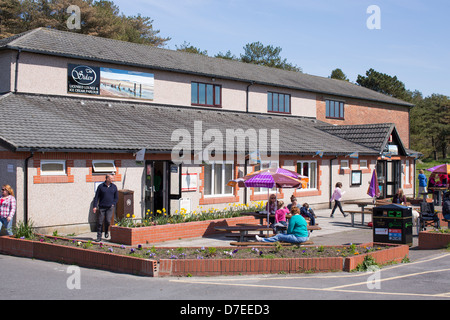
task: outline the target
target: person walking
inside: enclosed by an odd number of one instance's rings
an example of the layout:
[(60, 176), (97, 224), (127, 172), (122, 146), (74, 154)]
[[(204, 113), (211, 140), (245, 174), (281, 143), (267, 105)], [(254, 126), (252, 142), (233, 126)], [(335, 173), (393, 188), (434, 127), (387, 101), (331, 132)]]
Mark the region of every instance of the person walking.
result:
[(118, 201), (118, 190), (115, 184), (113, 183), (114, 177), (112, 174), (107, 174), (105, 178), (105, 182), (99, 185), (96, 191), (93, 204), (93, 211), (95, 215), (98, 211), (97, 220), (97, 237), (96, 241), (101, 241), (101, 235), (104, 226), (105, 238), (109, 238), (109, 232), (110, 222), (112, 218), (115, 207)]
[(342, 214), (346, 217), (349, 215), (347, 214), (345, 214), (342, 207), (341, 202), (342, 197), (345, 192), (346, 191), (342, 191), (342, 184), (341, 182), (337, 182), (335, 186), (335, 190), (334, 191), (331, 200), (330, 198), (331, 203), (334, 199), (335, 202), (334, 207), (330, 216), (332, 218), (334, 218), (334, 212), (338, 206)]
[(0, 208), (0, 232), (3, 226), (5, 226), (6, 231), (8, 235), (13, 235), (12, 228), (12, 223), (16, 210), (16, 200), (14, 196), (14, 192), (10, 185), (3, 185), (1, 189)]

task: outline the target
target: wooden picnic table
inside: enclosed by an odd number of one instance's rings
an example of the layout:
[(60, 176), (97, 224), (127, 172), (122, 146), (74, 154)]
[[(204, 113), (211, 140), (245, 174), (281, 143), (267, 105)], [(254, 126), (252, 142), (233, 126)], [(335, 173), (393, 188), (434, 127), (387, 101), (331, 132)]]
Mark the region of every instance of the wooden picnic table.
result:
[[(269, 226), (255, 225), (243, 225), (239, 226), (233, 226), (215, 227), (216, 232), (217, 231), (223, 231), (231, 233), (234, 232), (239, 232), (235, 234), (239, 238), (238, 242), (244, 242), (246, 238), (252, 237), (255, 236), (248, 233), (251, 232), (258, 232), (262, 233), (267, 232), (273, 232), (273, 228), (267, 227)], [(317, 226), (308, 226), (307, 229), (310, 230), (321, 230), (321, 228)]]
[(367, 208), (367, 211), (366, 208), (368, 206), (373, 206), (377, 205), (372, 202), (374, 201), (345, 201), (344, 204), (355, 204), (362, 209), (358, 211), (346, 210), (344, 210), (345, 213), (349, 213), (351, 216), (351, 225), (353, 228), (355, 224), (354, 219), (354, 215), (357, 214), (361, 214), (362, 218), (361, 219), (361, 225), (364, 225), (364, 218), (365, 214), (369, 214), (372, 215), (372, 208)]
[(433, 196), (435, 192), (437, 196), (436, 199), (434, 199), (437, 206), (442, 206), (442, 201), (444, 193), (444, 192), (448, 190), (448, 188), (446, 187), (430, 187), (427, 189), (433, 193)]
[[(260, 221), (259, 222), (260, 225), (264, 225), (264, 219), (267, 219), (267, 213), (259, 212), (244, 212), (240, 214), (243, 215), (250, 215), (256, 217), (254, 218), (259, 218)], [(291, 218), (293, 216), (290, 214), (286, 214), (286, 218), (287, 220)], [(276, 216), (273, 214), (269, 214), (269, 218), (273, 218)], [(310, 219), (306, 217), (306, 218), (304, 217), (309, 223)]]

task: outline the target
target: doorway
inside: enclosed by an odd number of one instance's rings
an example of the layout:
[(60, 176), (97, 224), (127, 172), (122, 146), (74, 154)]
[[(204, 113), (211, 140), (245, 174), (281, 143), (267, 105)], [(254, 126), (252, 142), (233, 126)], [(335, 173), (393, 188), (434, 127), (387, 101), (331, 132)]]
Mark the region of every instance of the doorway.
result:
[(382, 160), (377, 162), (377, 169), (378, 183), (380, 187), (380, 198), (389, 198), (393, 197), (396, 192), (401, 186), (401, 160), (396, 160), (388, 161)]
[(165, 212), (171, 215), (178, 208), (176, 204), (181, 197), (181, 164), (177, 165), (170, 161), (166, 160), (147, 160), (145, 163), (145, 214), (149, 209), (154, 215), (158, 212)]

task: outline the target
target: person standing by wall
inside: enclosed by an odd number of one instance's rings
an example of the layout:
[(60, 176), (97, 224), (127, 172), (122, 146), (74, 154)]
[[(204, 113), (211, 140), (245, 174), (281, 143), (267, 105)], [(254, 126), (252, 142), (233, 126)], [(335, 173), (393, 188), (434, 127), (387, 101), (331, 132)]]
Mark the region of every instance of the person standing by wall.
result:
[(106, 174), (105, 182), (99, 185), (96, 191), (93, 204), (93, 211), (95, 215), (98, 211), (97, 220), (97, 241), (101, 241), (101, 236), (104, 225), (105, 234), (105, 238), (109, 238), (109, 232), (110, 222), (116, 205), (118, 201), (118, 190), (115, 184), (113, 183), (114, 177), (112, 174)]
[(3, 226), (5, 226), (8, 235), (12, 235), (12, 223), (14, 215), (16, 211), (16, 200), (14, 196), (14, 192), (10, 185), (3, 185), (1, 190), (0, 207), (0, 232)]

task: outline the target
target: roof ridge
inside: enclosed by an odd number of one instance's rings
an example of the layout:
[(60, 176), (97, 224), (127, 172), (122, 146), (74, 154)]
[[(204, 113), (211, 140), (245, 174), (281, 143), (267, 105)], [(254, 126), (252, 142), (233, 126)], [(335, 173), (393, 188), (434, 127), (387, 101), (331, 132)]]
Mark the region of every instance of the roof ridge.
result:
[[(259, 84), (341, 97), (412, 107), (413, 105), (407, 102), (375, 91), (350, 82), (340, 81), (326, 77), (254, 64), (208, 56), (148, 45), (66, 31), (41, 27), (32, 30), (3, 45), (12, 49), (20, 49), (28, 51), (87, 60), (98, 61), (158, 70), (165, 70), (175, 72), (205, 76), (244, 82), (250, 82)], [(73, 44), (73, 48), (59, 46), (62, 37), (67, 37)], [(38, 42), (27, 39), (40, 32), (47, 34), (47, 38), (43, 36)], [(118, 46), (109, 55), (102, 51), (115, 44)], [(134, 55), (129, 55), (130, 51), (135, 52), (140, 58), (133, 59)], [(87, 49), (82, 46), (94, 45), (93, 49)], [(107, 47), (100, 50), (101, 45)], [(19, 41), (24, 41), (21, 46)]]
[[(42, 29), (47, 29), (43, 27), (38, 27), (40, 28), (31, 29), (8, 38), (13, 38), (10, 42), (7, 42), (6, 46), (10, 46), (14, 47), (15, 46), (10, 45), (24, 38), (28, 37), (33, 34), (38, 32), (38, 31)], [(5, 39), (9, 39), (7, 38), (5, 38)]]

